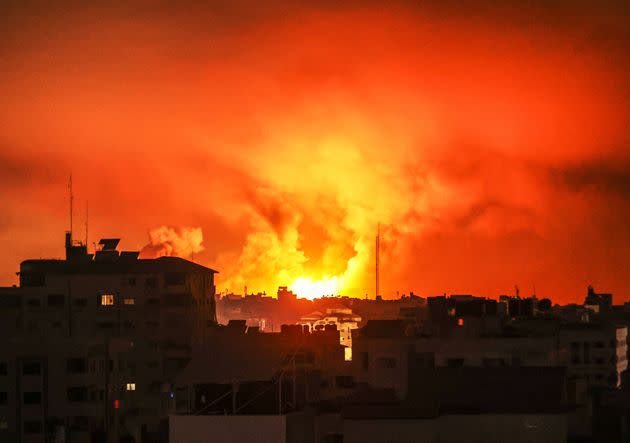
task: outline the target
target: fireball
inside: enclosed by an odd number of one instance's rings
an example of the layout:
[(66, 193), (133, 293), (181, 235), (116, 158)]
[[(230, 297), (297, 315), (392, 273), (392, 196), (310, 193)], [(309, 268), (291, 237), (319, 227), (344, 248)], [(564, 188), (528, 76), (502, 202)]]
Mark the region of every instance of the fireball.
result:
[(342, 279), (336, 276), (332, 277), (325, 276), (324, 278), (315, 280), (309, 277), (302, 277), (298, 278), (291, 284), (290, 289), (301, 298), (313, 299), (333, 295), (338, 295), (343, 285)]

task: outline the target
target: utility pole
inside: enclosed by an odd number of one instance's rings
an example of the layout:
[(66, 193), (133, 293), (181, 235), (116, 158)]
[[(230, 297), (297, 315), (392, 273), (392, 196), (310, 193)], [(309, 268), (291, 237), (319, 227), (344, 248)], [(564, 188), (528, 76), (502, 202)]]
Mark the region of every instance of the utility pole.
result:
[(294, 410), (297, 409), (296, 402), (297, 404), (297, 393), (296, 372), (296, 367), (295, 354), (294, 354), (292, 362), (293, 380), (293, 384), (292, 388), (293, 392), (293, 406)]
[(282, 378), (283, 372), (280, 372), (278, 382), (279, 404), (278, 402), (278, 415), (282, 415)]

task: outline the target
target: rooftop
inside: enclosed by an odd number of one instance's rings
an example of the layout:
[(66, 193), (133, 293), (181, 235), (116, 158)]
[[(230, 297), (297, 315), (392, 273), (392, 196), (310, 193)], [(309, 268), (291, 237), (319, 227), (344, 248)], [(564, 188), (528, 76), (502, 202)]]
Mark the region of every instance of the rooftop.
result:
[(23, 261), (20, 265), (20, 273), (34, 272), (68, 274), (79, 273), (99, 274), (122, 273), (130, 273), (145, 274), (161, 272), (186, 272), (190, 273), (199, 272), (206, 272), (217, 273), (218, 271), (178, 257), (162, 257), (150, 259), (130, 258), (123, 253), (106, 261), (95, 259), (88, 255), (85, 259), (66, 260), (60, 259), (31, 259)]

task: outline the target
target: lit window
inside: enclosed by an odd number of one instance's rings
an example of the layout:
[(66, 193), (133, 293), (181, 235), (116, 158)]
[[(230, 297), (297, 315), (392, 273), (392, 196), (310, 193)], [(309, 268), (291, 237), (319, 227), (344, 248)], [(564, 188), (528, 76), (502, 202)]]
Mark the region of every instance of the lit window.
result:
[(135, 298), (124, 298), (124, 305), (135, 305)]
[(113, 306), (114, 304), (114, 295), (110, 294), (102, 294), (100, 298), (100, 305), (103, 306)]
[(129, 391), (134, 391), (136, 390), (136, 386), (135, 383), (127, 383), (126, 386), (126, 390)]
[(458, 326), (463, 326), (464, 324), (464, 319), (462, 318), (458, 318), (458, 323), (457, 321)]
[(345, 361), (352, 361), (352, 348), (350, 347), (345, 347), (344, 350), (344, 357)]

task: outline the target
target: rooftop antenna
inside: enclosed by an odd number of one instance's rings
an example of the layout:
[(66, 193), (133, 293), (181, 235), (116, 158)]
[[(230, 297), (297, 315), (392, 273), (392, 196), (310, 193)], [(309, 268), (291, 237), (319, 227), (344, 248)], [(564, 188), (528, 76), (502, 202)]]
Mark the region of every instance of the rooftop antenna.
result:
[(69, 190), (69, 206), (70, 226), (70, 242), (72, 243), (73, 221), (73, 189), (72, 174), (70, 174), (69, 178), (69, 182), (68, 186)]
[(380, 244), (380, 223), (378, 223), (377, 228), (377, 233), (375, 241), (375, 300), (379, 295), (379, 266)]
[(86, 249), (88, 246), (88, 233), (89, 213), (89, 203), (90, 202), (86, 201), (86, 209), (85, 228), (85, 243)]

